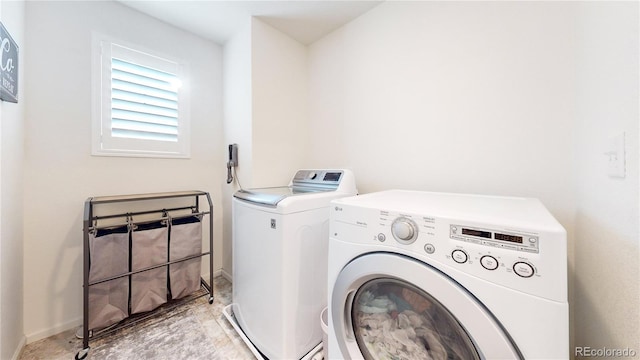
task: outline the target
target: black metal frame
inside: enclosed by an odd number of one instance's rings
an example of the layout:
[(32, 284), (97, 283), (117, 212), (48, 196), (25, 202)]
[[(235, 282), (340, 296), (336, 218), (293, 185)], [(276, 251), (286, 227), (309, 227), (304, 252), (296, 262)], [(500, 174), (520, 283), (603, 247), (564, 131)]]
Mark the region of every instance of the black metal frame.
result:
[[(88, 329), (89, 315), (89, 287), (97, 284), (153, 269), (166, 266), (204, 256), (209, 256), (209, 281), (208, 285), (201, 277), (201, 284), (209, 295), (208, 303), (213, 304), (213, 205), (209, 192), (197, 191), (184, 191), (180, 192), (153, 193), (132, 195), (116, 196), (90, 197), (85, 201), (83, 223), (83, 326), (82, 330), (83, 348), (76, 355), (76, 359), (83, 359), (87, 356), (89, 349), (90, 329)], [(189, 210), (194, 214), (209, 215), (209, 251), (199, 254), (172, 261), (135, 271), (132, 271), (108, 278), (89, 283), (90, 258), (89, 245), (89, 233), (96, 228), (95, 224), (100, 220), (158, 213), (165, 214), (172, 211)], [(94, 207), (105, 204), (120, 203), (177, 198), (189, 198), (194, 197), (193, 206), (166, 209), (158, 209), (128, 213), (120, 213), (101, 216), (94, 216)], [(199, 196), (206, 196), (209, 207), (209, 211), (200, 211)], [(108, 331), (114, 331), (111, 327)], [(122, 328), (129, 326), (125, 324)], [(135, 325), (136, 321), (130, 324)]]

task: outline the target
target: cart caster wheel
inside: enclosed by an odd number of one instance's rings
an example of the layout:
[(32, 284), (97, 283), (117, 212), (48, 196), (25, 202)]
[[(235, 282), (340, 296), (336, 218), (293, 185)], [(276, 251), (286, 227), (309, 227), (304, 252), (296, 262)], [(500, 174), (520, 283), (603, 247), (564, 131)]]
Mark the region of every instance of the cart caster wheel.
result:
[(75, 357), (76, 360), (82, 360), (86, 358), (88, 354), (89, 351), (89, 347), (78, 352)]
[(209, 304), (213, 304), (214, 300), (213, 296), (212, 298), (211, 296), (208, 301)]

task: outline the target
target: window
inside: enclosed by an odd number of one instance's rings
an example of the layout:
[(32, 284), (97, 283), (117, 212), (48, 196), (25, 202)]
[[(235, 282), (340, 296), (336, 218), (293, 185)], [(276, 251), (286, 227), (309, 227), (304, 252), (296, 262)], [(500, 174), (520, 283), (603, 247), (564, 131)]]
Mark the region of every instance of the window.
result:
[(92, 154), (108, 156), (173, 157), (189, 158), (189, 123), (187, 77), (187, 66), (177, 61), (146, 52), (135, 50), (130, 46), (120, 45), (104, 37), (94, 35), (94, 55), (93, 84), (94, 88), (93, 121), (93, 137)]

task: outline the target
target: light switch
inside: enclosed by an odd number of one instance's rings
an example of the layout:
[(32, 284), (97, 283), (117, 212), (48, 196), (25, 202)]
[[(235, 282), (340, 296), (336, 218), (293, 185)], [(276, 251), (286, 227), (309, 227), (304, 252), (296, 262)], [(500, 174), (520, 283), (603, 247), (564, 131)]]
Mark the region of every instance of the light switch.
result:
[(604, 154), (607, 158), (607, 172), (609, 177), (624, 178), (625, 176), (625, 133), (623, 132), (608, 139), (608, 149)]

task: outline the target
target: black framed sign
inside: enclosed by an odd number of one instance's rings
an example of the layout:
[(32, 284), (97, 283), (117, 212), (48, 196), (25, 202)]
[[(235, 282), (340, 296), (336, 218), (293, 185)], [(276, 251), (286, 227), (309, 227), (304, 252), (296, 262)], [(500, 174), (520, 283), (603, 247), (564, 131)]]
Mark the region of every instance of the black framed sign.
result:
[(17, 45), (2, 23), (0, 21), (0, 100), (16, 103), (18, 102), (18, 52), (19, 50)]

